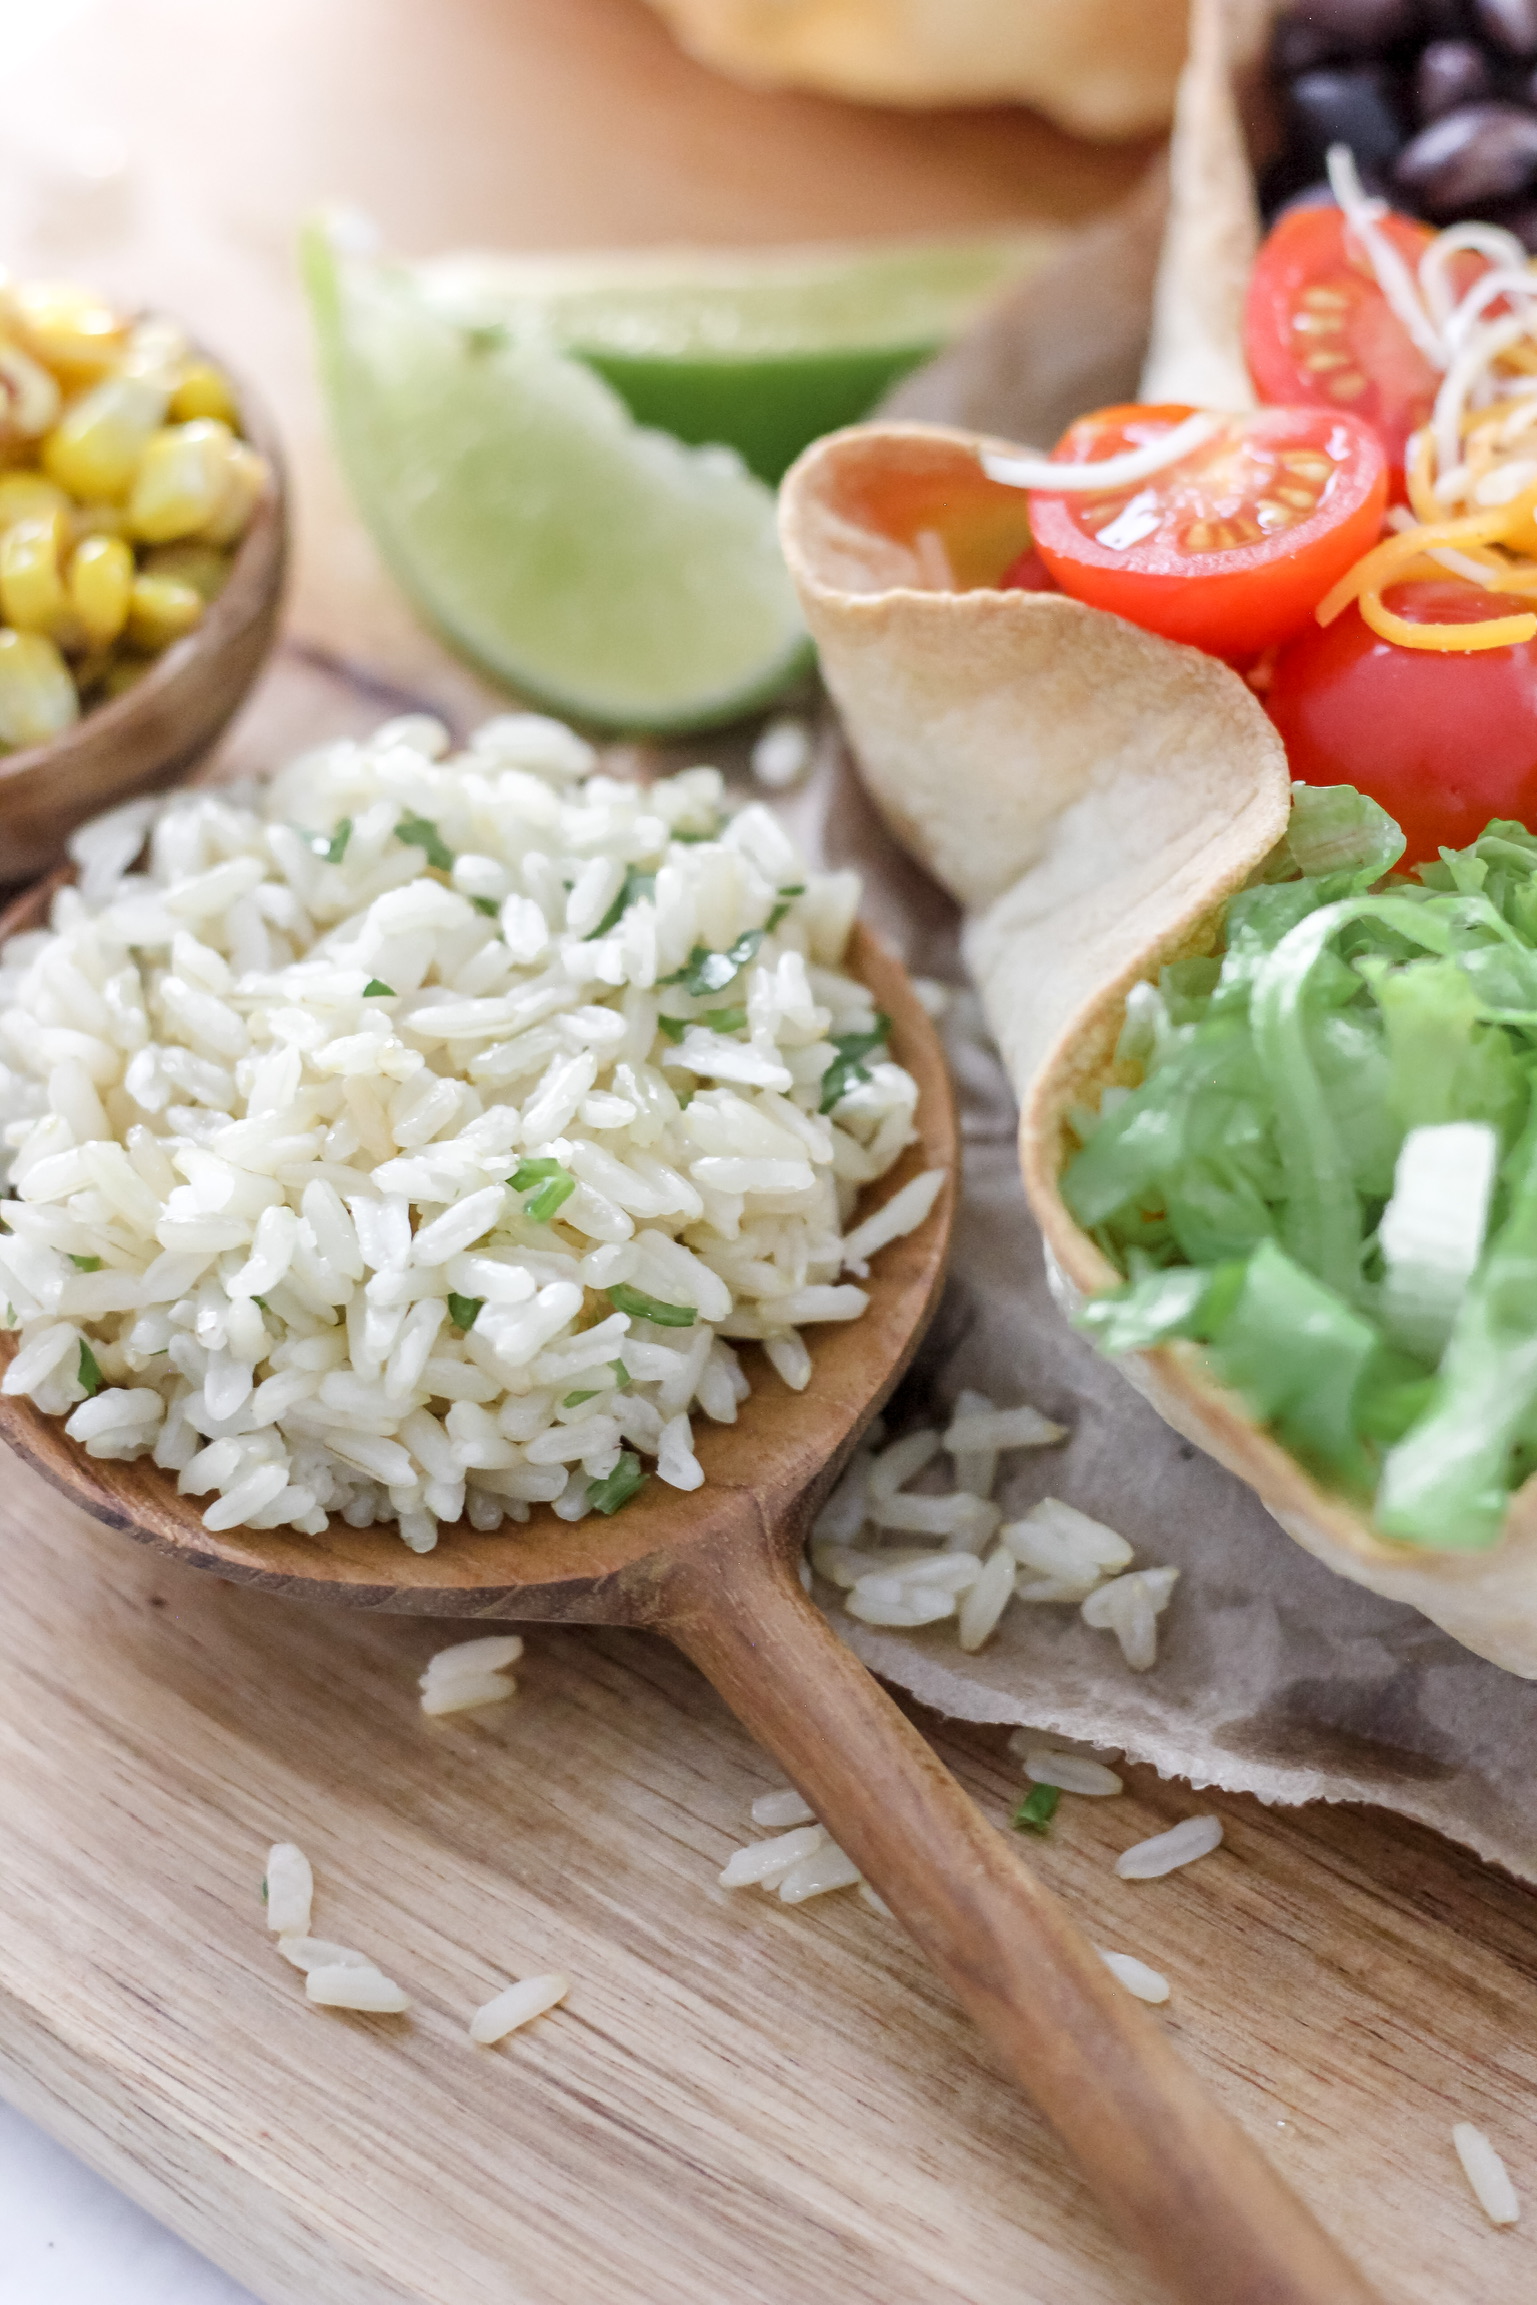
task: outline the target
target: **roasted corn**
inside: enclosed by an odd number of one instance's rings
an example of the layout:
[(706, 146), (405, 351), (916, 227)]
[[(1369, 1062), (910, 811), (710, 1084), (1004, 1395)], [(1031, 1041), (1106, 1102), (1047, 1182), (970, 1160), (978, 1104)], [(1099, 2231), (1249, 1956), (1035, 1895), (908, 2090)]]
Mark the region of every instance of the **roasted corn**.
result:
[(94, 292), (73, 284), (19, 283), (0, 275), (0, 751), (45, 741), (76, 719), (83, 703), (109, 700), (142, 676), (157, 653), (196, 628), (228, 576), (233, 554), (268, 485), (268, 466), (240, 434), (236, 396), (224, 372), (193, 349), (179, 325), (160, 316), (127, 317)]

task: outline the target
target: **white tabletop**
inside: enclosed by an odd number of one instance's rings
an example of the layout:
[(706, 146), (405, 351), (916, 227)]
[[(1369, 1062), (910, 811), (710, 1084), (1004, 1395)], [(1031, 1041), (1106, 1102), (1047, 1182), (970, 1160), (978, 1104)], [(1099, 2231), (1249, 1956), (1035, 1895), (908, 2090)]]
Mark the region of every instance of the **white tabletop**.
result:
[(256, 2300), (9, 2107), (0, 2103), (0, 2296), (14, 2305), (180, 2305), (258, 2305)]

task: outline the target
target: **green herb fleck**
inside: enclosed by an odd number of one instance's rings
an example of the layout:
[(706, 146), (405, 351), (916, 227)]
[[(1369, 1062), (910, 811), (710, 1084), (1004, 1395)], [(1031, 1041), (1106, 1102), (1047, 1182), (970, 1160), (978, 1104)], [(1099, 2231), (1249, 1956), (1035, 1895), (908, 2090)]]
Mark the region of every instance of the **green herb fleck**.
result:
[(474, 909), (486, 916), (494, 919), (499, 917), (500, 907), (496, 900), (487, 896), (474, 896), (470, 900)]
[(103, 1260), (96, 1256), (81, 1256), (70, 1253), (69, 1260), (81, 1272), (93, 1272), (102, 1269)]
[(718, 837), (718, 825), (708, 830), (672, 828), (670, 834), (671, 840), (678, 843), (688, 845), (711, 841)]
[(619, 889), (608, 909), (594, 928), (588, 932), (583, 941), (593, 941), (608, 933), (619, 921), (630, 904), (641, 898), (654, 896), (656, 875), (631, 866), (626, 871)]
[(407, 815), (394, 827), (394, 837), (404, 844), (417, 846), (422, 849), (430, 867), (445, 872), (451, 871), (455, 858), (443, 840), (438, 828), (429, 820)]
[(748, 1012), (744, 1006), (726, 1006), (705, 1013), (701, 1021), (707, 1026), (721, 1034), (730, 1034), (744, 1029), (748, 1020)]
[(394, 989), (378, 978), (373, 978), (365, 985), (363, 998), (384, 997), (396, 997)]
[(447, 1302), (451, 1319), (458, 1329), (467, 1332), (474, 1327), (484, 1300), (450, 1292), (447, 1298)]
[(89, 1397), (99, 1391), (104, 1381), (101, 1371), (89, 1344), (82, 1338), (80, 1347), (77, 1371), (77, 1379)]
[(265, 1876), (263, 1876), (260, 1886), (261, 1899), (264, 1905), (268, 1905), (269, 1899), (268, 1883)]
[(883, 1012), (877, 1012), (874, 1026), (868, 1031), (833, 1036), (832, 1041), (836, 1054), (822, 1078), (819, 1112), (830, 1114), (854, 1086), (870, 1079), (870, 1072), (862, 1060), (887, 1043), (891, 1029), (891, 1019)]
[(745, 932), (725, 951), (719, 953), (701, 945), (694, 946), (686, 965), (662, 981), (668, 984), (679, 983), (694, 997), (705, 997), (724, 988), (745, 964), (753, 958), (761, 945), (766, 929), (753, 929)]
[(574, 1391), (563, 1397), (561, 1405), (566, 1408), (574, 1408), (598, 1396), (599, 1391), (605, 1388), (596, 1388)]
[(604, 1292), (616, 1310), (667, 1327), (691, 1327), (697, 1319), (695, 1308), (671, 1303), (653, 1298), (627, 1284), (617, 1284)]
[(354, 828), (351, 817), (343, 817), (337, 824), (328, 838), (318, 836), (314, 844), (319, 855), (332, 864), (342, 863)]
[(484, 358), (504, 348), (510, 339), (506, 324), (499, 322), (466, 324), (462, 330), (466, 351), (474, 358)]
[(628, 1385), (631, 1380), (631, 1375), (622, 1359), (616, 1359), (609, 1364), (615, 1373), (617, 1385), (622, 1386)]
[(691, 1020), (679, 1017), (667, 1016), (659, 1016), (658, 1021), (658, 1029), (668, 1040), (675, 1044), (680, 1044)]
[(577, 1180), (553, 1157), (522, 1160), (511, 1181), (514, 1190), (530, 1192), (532, 1196), (525, 1204), (525, 1213), (537, 1222), (548, 1223), (577, 1188)]
[(265, 1313), (270, 1313), (271, 1309), (267, 1300), (263, 1296), (255, 1295), (251, 1300)]
[(630, 1451), (624, 1451), (613, 1471), (603, 1480), (590, 1480), (588, 1486), (588, 1498), (592, 1508), (609, 1516), (619, 1510), (645, 1486), (650, 1476), (642, 1472), (638, 1456)]
[(794, 900), (805, 893), (805, 884), (794, 884), (781, 887), (778, 892), (778, 900), (771, 911), (765, 926), (765, 933), (773, 931), (788, 914)]
[(1039, 1784), (1034, 1787), (1015, 1811), (1012, 1820), (1015, 1829), (1044, 1835), (1060, 1801), (1060, 1789), (1053, 1785)]

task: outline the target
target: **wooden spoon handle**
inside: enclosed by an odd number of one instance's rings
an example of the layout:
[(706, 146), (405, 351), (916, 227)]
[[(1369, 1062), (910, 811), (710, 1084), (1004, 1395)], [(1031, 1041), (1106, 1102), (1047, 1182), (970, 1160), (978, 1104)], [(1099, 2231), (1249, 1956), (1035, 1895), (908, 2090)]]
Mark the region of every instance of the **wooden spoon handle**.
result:
[(780, 1544), (766, 1531), (760, 1540), (684, 1556), (669, 1575), (660, 1621), (761, 1743), (777, 1758), (829, 1831), (900, 1918), (1078, 2160), (1114, 2227), (1186, 2305), (1379, 2305), (1373, 2292), (1242, 2130), (1206, 2094), (1145, 2010), (1128, 1994), (1001, 1833), (988, 1823), (911, 1725), (801, 1592)]

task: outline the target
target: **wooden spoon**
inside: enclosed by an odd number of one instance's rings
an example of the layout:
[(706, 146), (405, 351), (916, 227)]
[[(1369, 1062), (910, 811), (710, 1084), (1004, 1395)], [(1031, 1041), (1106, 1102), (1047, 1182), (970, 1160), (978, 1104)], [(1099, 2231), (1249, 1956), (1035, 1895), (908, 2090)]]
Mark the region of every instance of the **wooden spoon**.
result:
[[(707, 1483), (687, 1496), (654, 1481), (618, 1514), (567, 1525), (543, 1510), (524, 1527), (492, 1535), (457, 1527), (431, 1555), (410, 1554), (390, 1527), (355, 1530), (337, 1521), (320, 1540), (285, 1531), (206, 1531), (199, 1506), (152, 1464), (94, 1461), (27, 1401), (0, 1395), (0, 1434), (70, 1499), (106, 1523), (188, 1564), (270, 1591), (361, 1607), (441, 1617), (604, 1622), (663, 1631), (703, 1670), (914, 1936), (1080, 2162), (1114, 2226), (1187, 2305), (1372, 2305), (1373, 2294), (1245, 2135), (1210, 2099), (1004, 1836), (986, 1822), (915, 1729), (832, 1631), (802, 1590), (797, 1573), (810, 1516), (909, 1361), (940, 1295), (960, 1148), (948, 1076), (936, 1034), (903, 969), (867, 930), (857, 931), (850, 963), (893, 1019), (893, 1053), (918, 1079), (921, 1138), (887, 1182), (895, 1189), (921, 1169), (946, 1165), (953, 1179), (923, 1227), (878, 1253), (863, 1318), (818, 1333), (810, 1386), (794, 1395), (763, 1367), (738, 1425), (706, 1427), (696, 1442)], [(0, 920), (0, 939), (45, 918), (48, 890), (35, 891)]]

